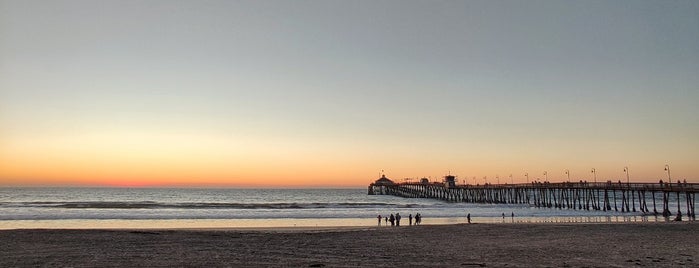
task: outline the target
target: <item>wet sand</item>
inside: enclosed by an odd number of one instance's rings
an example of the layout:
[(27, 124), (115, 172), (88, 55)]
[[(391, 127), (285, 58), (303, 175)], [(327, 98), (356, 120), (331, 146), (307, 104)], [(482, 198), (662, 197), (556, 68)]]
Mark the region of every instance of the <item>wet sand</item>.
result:
[(699, 225), (695, 222), (675, 223), (545, 224), (468, 224), (388, 227), (249, 229), (150, 230), (5, 230), (0, 232), (0, 267), (68, 266), (73, 267), (162, 267), (169, 266), (258, 267), (265, 266), (280, 267), (481, 267), (658, 267), (669, 266), (699, 267)]

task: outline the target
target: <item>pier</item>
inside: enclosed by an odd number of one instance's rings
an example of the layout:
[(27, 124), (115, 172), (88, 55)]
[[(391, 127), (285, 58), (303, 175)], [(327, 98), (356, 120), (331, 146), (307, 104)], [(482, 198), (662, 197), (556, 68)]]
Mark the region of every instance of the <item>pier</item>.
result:
[(383, 176), (368, 186), (368, 195), (390, 195), (408, 198), (429, 198), (443, 200), (449, 202), (483, 203), (490, 204), (528, 204), (532, 206), (541, 208), (635, 212), (641, 212), (645, 214), (663, 215), (665, 217), (675, 216), (675, 220), (682, 220), (683, 214), (695, 221), (695, 196), (699, 189), (699, 183), (676, 182), (672, 183), (663, 182), (655, 183), (613, 182), (609, 181), (593, 183), (583, 181), (577, 182), (562, 182), (558, 183), (540, 182), (513, 184), (457, 185), (454, 176), (445, 176), (444, 182), (430, 182), (423, 178), (420, 182), (410, 182), (396, 183)]

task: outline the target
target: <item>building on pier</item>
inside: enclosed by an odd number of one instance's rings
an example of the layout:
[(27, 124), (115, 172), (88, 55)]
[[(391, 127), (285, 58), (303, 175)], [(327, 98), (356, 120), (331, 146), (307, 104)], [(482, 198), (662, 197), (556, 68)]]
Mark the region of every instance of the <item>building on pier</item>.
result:
[(369, 185), (368, 192), (369, 195), (373, 195), (378, 194), (382, 195), (387, 194), (387, 190), (388, 188), (396, 185), (393, 181), (389, 179), (388, 179), (383, 173), (379, 179), (378, 179), (373, 183)]
[(447, 188), (455, 188), (456, 186), (456, 177), (452, 175), (448, 175), (444, 177), (444, 186)]

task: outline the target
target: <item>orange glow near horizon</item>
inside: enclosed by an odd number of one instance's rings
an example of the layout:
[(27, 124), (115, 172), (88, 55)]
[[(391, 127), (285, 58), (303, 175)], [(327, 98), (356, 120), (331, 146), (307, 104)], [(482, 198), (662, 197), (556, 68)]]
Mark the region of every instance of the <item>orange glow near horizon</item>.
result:
[[(544, 179), (543, 171), (547, 171), (549, 181), (563, 181), (567, 178), (564, 173), (565, 168), (548, 168), (542, 165), (529, 167), (511, 164), (514, 168), (507, 170), (498, 168), (508, 164), (492, 160), (467, 159), (463, 165), (443, 159), (428, 161), (406, 157), (394, 156), (392, 160), (379, 160), (370, 156), (363, 158), (357, 156), (320, 158), (307, 158), (273, 155), (243, 158), (218, 159), (214, 157), (201, 155), (196, 158), (156, 156), (101, 155), (69, 154), (64, 156), (46, 151), (23, 155), (14, 151), (13, 157), (0, 159), (0, 186), (93, 186), (116, 187), (283, 187), (363, 187), (379, 177), (381, 168), (374, 165), (374, 161), (386, 164), (385, 175), (397, 182), (406, 178), (428, 177), (433, 181), (438, 181), (448, 173), (458, 176), (459, 182), (484, 184), (485, 180), (495, 184), (498, 176), (501, 183), (510, 183), (510, 173), (515, 184), (525, 182), (525, 173), (529, 173), (529, 181)], [(662, 165), (629, 166), (631, 181), (646, 182), (655, 182), (659, 179), (667, 179)], [(609, 180), (624, 180), (623, 163), (614, 165), (595, 165), (598, 182)], [(592, 180), (591, 165), (568, 166), (572, 180)], [(671, 165), (673, 178), (693, 180), (686, 175), (699, 170), (688, 165)], [(444, 168), (438, 163), (446, 163), (454, 168)], [(564, 167), (561, 163), (554, 166)]]
[[(497, 154), (460, 154), (439, 146), (418, 150), (399, 144), (388, 147), (382, 151), (363, 149), (349, 145), (323, 144), (319, 142), (292, 142), (266, 137), (262, 140), (247, 138), (236, 139), (232, 142), (220, 137), (191, 134), (161, 134), (153, 133), (136, 135), (123, 132), (113, 132), (108, 135), (98, 133), (94, 134), (46, 139), (14, 138), (14, 143), (4, 143), (0, 161), (0, 186), (26, 185), (47, 186), (164, 187), (364, 187), (379, 177), (380, 170), (384, 169), (388, 177), (399, 182), (407, 178), (429, 177), (433, 181), (438, 181), (448, 173), (458, 176), (460, 183), (496, 183), (498, 176), (501, 183), (523, 183), (528, 172), (530, 181), (544, 179), (543, 171), (547, 171), (549, 182), (565, 181), (564, 169), (570, 170), (571, 180), (594, 180), (590, 171), (593, 166), (597, 171), (597, 181), (624, 180), (623, 166), (629, 166), (631, 181), (654, 182), (667, 177), (663, 169), (665, 164), (643, 159), (631, 164), (617, 161), (612, 157), (600, 158), (592, 162), (586, 162), (571, 156), (560, 157), (554, 154), (530, 154), (525, 157), (504, 157)], [(691, 174), (699, 174), (699, 168), (686, 161), (671, 164), (673, 178), (692, 180)], [(534, 160), (523, 163), (527, 156)], [(470, 147), (487, 152), (485, 148)], [(305, 144), (318, 145), (311, 148)]]

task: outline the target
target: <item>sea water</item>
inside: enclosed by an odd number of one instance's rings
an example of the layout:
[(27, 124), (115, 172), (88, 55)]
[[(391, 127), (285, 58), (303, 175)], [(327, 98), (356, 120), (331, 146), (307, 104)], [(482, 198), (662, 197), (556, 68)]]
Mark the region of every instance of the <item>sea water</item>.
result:
[(641, 212), (599, 211), (546, 208), (537, 208), (527, 204), (479, 204), (447, 202), (433, 199), (413, 198), (403, 198), (386, 195), (367, 195), (367, 189), (228, 189), (224, 188), (210, 189), (186, 188), (178, 189), (162, 188), (0, 188), (0, 229), (29, 228), (215, 228), (260, 227), (373, 226), (379, 225), (377, 218), (399, 213), (403, 216), (402, 225), (408, 225), (409, 215), (420, 213), (423, 217), (423, 224), (466, 223), (466, 215), (470, 213), (473, 222), (606, 222), (629, 221), (665, 221), (665, 218), (645, 215)]

